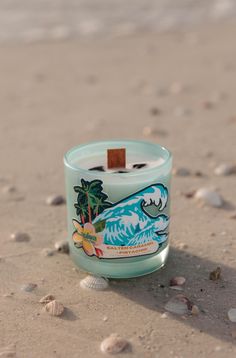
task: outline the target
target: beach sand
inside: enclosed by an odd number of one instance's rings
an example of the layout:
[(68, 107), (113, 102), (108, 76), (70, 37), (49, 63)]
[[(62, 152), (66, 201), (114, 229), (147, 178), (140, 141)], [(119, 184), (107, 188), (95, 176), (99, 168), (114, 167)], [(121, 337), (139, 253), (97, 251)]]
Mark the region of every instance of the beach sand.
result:
[[(236, 308), (236, 248), (235, 238), (236, 220), (230, 218), (236, 204), (236, 176), (215, 176), (214, 169), (218, 164), (235, 161), (236, 115), (235, 97), (236, 89), (235, 41), (236, 23), (232, 21), (182, 32), (155, 34), (145, 33), (107, 39), (84, 39), (42, 43), (1, 45), (0, 52), (0, 186), (1, 249), (0, 256), (0, 352), (8, 350), (20, 358), (57, 357), (84, 358), (105, 356), (100, 351), (100, 342), (113, 331), (131, 341), (132, 352), (124, 353), (124, 357), (150, 358), (167, 357), (235, 357), (236, 324), (229, 321), (227, 313), (231, 307)], [(89, 141), (111, 138), (145, 139), (165, 145), (173, 152), (175, 168), (184, 167), (194, 172), (201, 171), (202, 176), (173, 177), (172, 186), (171, 250), (169, 260), (165, 268), (153, 274), (139, 279), (111, 281), (108, 290), (103, 292), (83, 291), (79, 283), (86, 274), (75, 267), (68, 255), (58, 253), (46, 258), (41, 251), (45, 248), (53, 248), (55, 241), (66, 239), (66, 205), (49, 206), (44, 203), (50, 194), (64, 194), (63, 153), (72, 146)], [(177, 275), (186, 277), (184, 292), (201, 310), (198, 316), (163, 315), (166, 302), (178, 292), (168, 288), (170, 278)], [(226, 202), (223, 208), (204, 207), (191, 198), (186, 198), (183, 194), (201, 187), (212, 187), (222, 195)], [(50, 292), (67, 308), (62, 317), (52, 317), (43, 312), (39, 299)], [(32, 239), (28, 242), (13, 242), (9, 236), (15, 231), (27, 232)], [(209, 280), (209, 273), (218, 266), (222, 268), (222, 279), (215, 282)], [(21, 291), (21, 285), (34, 282), (38, 286), (31, 292)]]

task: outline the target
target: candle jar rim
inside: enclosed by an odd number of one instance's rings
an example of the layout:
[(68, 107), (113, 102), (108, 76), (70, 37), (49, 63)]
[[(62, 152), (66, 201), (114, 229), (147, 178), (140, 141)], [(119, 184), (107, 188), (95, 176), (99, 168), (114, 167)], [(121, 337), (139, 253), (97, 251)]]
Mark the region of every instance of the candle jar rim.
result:
[[(70, 156), (76, 152), (80, 153), (80, 150), (94, 146), (107, 145), (107, 149), (109, 149), (113, 146), (119, 148), (134, 144), (140, 145), (144, 145), (149, 146), (155, 148), (159, 148), (165, 156), (163, 157), (164, 161), (156, 167), (146, 168), (141, 169), (143, 170), (131, 171), (126, 173), (122, 173), (122, 176), (130, 177), (134, 177), (150, 173), (154, 171), (161, 170), (167, 166), (172, 159), (172, 153), (165, 147), (159, 144), (147, 141), (139, 140), (124, 140), (119, 139), (115, 140), (93, 141), (74, 146), (65, 153), (64, 158), (64, 164), (72, 170), (82, 172), (91, 176), (98, 177), (98, 172), (89, 170), (78, 165), (73, 164)], [(111, 175), (115, 175), (117, 173), (105, 172), (107, 171), (101, 172), (99, 171), (99, 177), (106, 177)]]

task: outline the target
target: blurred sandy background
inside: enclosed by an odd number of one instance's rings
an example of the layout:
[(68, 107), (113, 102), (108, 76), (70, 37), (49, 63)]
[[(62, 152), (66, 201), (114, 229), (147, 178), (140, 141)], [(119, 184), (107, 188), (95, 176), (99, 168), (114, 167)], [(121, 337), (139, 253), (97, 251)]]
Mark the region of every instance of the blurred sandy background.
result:
[[(213, 169), (221, 163), (235, 163), (236, 114), (235, 102), (236, 84), (235, 12), (236, 3), (230, 0), (206, 1), (140, 1), (32, 1), (1, 0), (0, 5), (0, 195), (0, 356), (25, 358), (58, 357), (85, 358), (105, 356), (100, 352), (100, 342), (114, 331), (131, 341), (132, 352), (124, 353), (125, 357), (151, 358), (168, 357), (235, 357), (236, 326), (227, 317), (228, 310), (236, 305), (235, 219), (236, 193), (235, 176), (216, 176)], [(163, 144), (173, 152), (175, 168), (185, 167), (192, 172), (188, 177), (174, 176), (172, 194), (171, 254), (166, 268), (154, 274), (138, 279), (111, 282), (109, 291), (100, 293), (84, 292), (78, 282), (86, 275), (75, 268), (67, 255), (57, 254), (46, 258), (43, 249), (54, 247), (55, 242), (66, 238), (66, 209), (64, 205), (56, 207), (45, 205), (45, 199), (52, 194), (64, 194), (64, 183), (62, 157), (66, 150), (79, 143), (106, 138), (140, 138)], [(163, 316), (165, 303), (177, 293), (168, 288), (169, 279), (176, 275), (186, 276), (185, 294), (200, 308), (200, 315), (183, 317), (172, 315)], [(184, 194), (201, 187), (214, 188), (228, 204), (222, 208), (202, 207), (193, 199), (186, 198)], [(62, 319), (42, 314), (39, 299), (47, 293), (53, 293), (68, 309)], [(13, 242), (9, 236), (16, 231), (27, 232), (30, 236), (30, 242)], [(209, 280), (209, 272), (218, 266), (222, 268), (222, 280), (215, 282)], [(22, 284), (37, 283), (37, 288), (31, 292), (21, 291)], [(194, 175), (197, 170), (202, 176)]]

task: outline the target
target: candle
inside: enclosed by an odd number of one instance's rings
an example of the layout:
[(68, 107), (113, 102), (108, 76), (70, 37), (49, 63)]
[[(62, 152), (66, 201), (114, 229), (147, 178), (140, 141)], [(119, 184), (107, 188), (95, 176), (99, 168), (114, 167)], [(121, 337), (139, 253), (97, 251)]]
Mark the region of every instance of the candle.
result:
[[(86, 144), (75, 147), (68, 151), (64, 157), (67, 200), (68, 226), (68, 237), (71, 256), (75, 263), (85, 271), (100, 276), (118, 278), (126, 278), (144, 275), (152, 272), (162, 267), (166, 261), (169, 249), (169, 235), (170, 183), (172, 160), (170, 152), (165, 148), (159, 145), (141, 141), (105, 141)], [(124, 148), (126, 154), (125, 167), (108, 167), (107, 150)]]

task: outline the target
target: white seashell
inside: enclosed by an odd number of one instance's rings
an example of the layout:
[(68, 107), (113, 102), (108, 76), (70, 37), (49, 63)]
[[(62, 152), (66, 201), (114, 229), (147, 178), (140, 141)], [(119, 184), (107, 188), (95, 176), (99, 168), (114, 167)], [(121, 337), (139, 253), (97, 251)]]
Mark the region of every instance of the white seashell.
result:
[(51, 206), (56, 206), (61, 205), (65, 203), (65, 198), (61, 195), (53, 195), (49, 196), (46, 200), (46, 203)]
[(145, 126), (142, 131), (143, 135), (149, 137), (147, 136), (151, 136), (153, 133), (153, 128), (149, 126)]
[(69, 252), (69, 245), (67, 241), (65, 240), (61, 240), (63, 241), (59, 241), (54, 244), (55, 249), (59, 252), (62, 253), (68, 254)]
[(196, 199), (201, 201), (205, 204), (212, 207), (221, 207), (223, 204), (223, 200), (221, 196), (216, 192), (210, 189), (206, 188), (201, 188), (196, 191), (194, 196), (195, 196)]
[(233, 174), (236, 174), (236, 165), (229, 164), (225, 163), (222, 163), (222, 164), (217, 167), (216, 167), (214, 171), (215, 175), (221, 176), (225, 176)]
[(177, 248), (181, 250), (189, 248), (187, 247), (189, 246), (185, 243), (182, 242), (178, 243)]
[(50, 302), (55, 300), (55, 297), (53, 295), (49, 294), (45, 296), (40, 299), (39, 303), (46, 304)]
[(64, 308), (63, 304), (55, 300), (53, 300), (46, 304), (46, 307), (45, 305), (44, 310), (48, 313), (53, 316), (60, 316), (64, 312)]
[(180, 315), (183, 315), (189, 313), (189, 311), (192, 307), (192, 305), (188, 298), (181, 294), (178, 295), (170, 299), (165, 306), (165, 309), (170, 312), (173, 313)]
[(161, 313), (161, 318), (165, 319), (169, 318), (169, 314), (170, 313), (166, 312), (162, 314)]
[(13, 241), (20, 242), (26, 242), (30, 241), (30, 237), (27, 233), (21, 232), (14, 232), (16, 233), (12, 233), (10, 237)]
[(171, 278), (170, 282), (170, 286), (181, 286), (185, 284), (186, 280), (184, 277), (180, 276), (176, 276), (176, 277)]
[(113, 334), (111, 335), (102, 341), (100, 348), (103, 353), (112, 354), (117, 354), (121, 352), (129, 346), (129, 342), (125, 339), (118, 336), (118, 335)]
[(175, 285), (177, 286), (170, 286), (169, 288), (173, 290), (179, 291), (183, 291), (183, 287), (179, 286)]
[(178, 106), (174, 108), (173, 113), (176, 117), (181, 117), (189, 115), (191, 115), (191, 110), (188, 108), (183, 107), (179, 106)]
[(186, 168), (182, 167), (178, 168), (174, 168), (172, 172), (174, 175), (179, 176), (188, 176), (192, 173), (189, 172), (191, 171)]
[(21, 286), (21, 290), (27, 292), (32, 292), (37, 286), (37, 284), (33, 283), (27, 283), (29, 284), (25, 284)]
[(231, 308), (228, 312), (228, 317), (230, 321), (236, 323), (236, 308)]
[(80, 281), (80, 284), (81, 288), (95, 290), (100, 291), (105, 290), (108, 286), (108, 280), (102, 277), (92, 276), (88, 276), (86, 277)]

